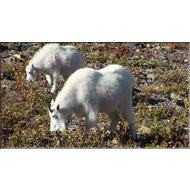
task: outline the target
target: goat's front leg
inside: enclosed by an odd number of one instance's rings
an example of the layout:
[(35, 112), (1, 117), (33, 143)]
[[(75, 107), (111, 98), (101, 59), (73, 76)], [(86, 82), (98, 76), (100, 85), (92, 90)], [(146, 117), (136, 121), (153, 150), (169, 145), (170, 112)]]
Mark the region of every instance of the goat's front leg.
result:
[(46, 75), (46, 79), (47, 79), (49, 85), (52, 85), (53, 83), (53, 81), (51, 75)]
[(85, 130), (84, 137), (87, 137), (87, 134), (91, 133), (90, 132), (90, 126), (86, 125), (85, 126)]
[(57, 84), (59, 80), (59, 72), (55, 72), (53, 75), (53, 85), (51, 91), (52, 93), (56, 93), (57, 89)]
[(94, 112), (90, 112), (90, 114), (89, 112), (85, 118), (85, 132), (84, 136), (86, 137), (89, 132), (90, 134), (90, 129), (94, 127), (95, 127), (95, 132), (98, 127), (97, 123), (95, 122), (97, 122), (98, 114)]

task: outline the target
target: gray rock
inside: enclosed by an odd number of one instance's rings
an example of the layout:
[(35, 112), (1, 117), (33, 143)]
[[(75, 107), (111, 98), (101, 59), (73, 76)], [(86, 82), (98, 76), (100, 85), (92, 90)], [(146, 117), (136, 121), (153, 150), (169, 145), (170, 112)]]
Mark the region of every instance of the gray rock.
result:
[(153, 53), (153, 56), (157, 59), (165, 59), (165, 55), (163, 54), (157, 53), (159, 54)]
[(182, 109), (182, 107), (177, 105), (176, 108), (180, 113)]
[(9, 57), (9, 53), (7, 52), (2, 52), (1, 54), (0, 52), (0, 57), (4, 59), (5, 58)]
[(9, 44), (8, 46), (9, 50), (12, 50), (21, 51), (21, 44), (19, 45), (15, 45)]
[(30, 122), (30, 125), (33, 126), (38, 125), (38, 121), (37, 123), (36, 119), (32, 119)]
[(144, 84), (148, 82), (144, 79), (143, 80), (142, 78), (141, 83), (145, 83)]
[(171, 93), (170, 97), (173, 99), (175, 97), (175, 93)]
[(22, 96), (15, 91), (10, 91), (6, 93), (8, 94), (7, 95), (11, 97), (15, 100), (21, 100), (22, 98)]
[(135, 56), (133, 57), (135, 60), (139, 60), (141, 58), (139, 56)]
[(147, 78), (151, 78), (154, 79), (155, 78), (154, 74), (149, 74), (148, 73)]
[(162, 49), (168, 53), (172, 53), (172, 49), (170, 47), (166, 46), (162, 47)]
[(75, 130), (79, 128), (79, 126), (77, 125), (68, 125), (65, 127), (69, 130)]
[(156, 46), (158, 47), (155, 47), (156, 50), (160, 50), (160, 46)]
[(17, 59), (16, 57), (7, 57), (9, 58), (4, 58), (3, 61), (5, 64), (11, 65), (15, 63), (16, 63)]

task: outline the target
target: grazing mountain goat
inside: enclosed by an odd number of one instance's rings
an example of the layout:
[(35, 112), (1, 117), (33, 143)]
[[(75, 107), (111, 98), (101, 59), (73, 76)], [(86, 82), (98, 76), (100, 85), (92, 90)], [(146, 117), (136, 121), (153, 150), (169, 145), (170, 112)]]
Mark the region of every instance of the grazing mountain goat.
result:
[(131, 74), (120, 65), (111, 65), (99, 70), (95, 70), (91, 68), (86, 68), (80, 69), (76, 71), (69, 77), (64, 86), (60, 92), (57, 96), (55, 101), (55, 103), (53, 99), (51, 103), (51, 108), (48, 108), (49, 113), (51, 121), (50, 131), (53, 132), (59, 129), (59, 130), (63, 131), (65, 128), (66, 119), (69, 115), (73, 113), (79, 118), (85, 117), (85, 135), (90, 132), (90, 128), (94, 127), (98, 127), (96, 123), (97, 123), (98, 113), (106, 113), (112, 121), (110, 127), (107, 129), (111, 132), (115, 131), (119, 118), (118, 114), (118, 110), (119, 110), (124, 120), (128, 121), (131, 129), (132, 139), (136, 139), (136, 135), (137, 135), (134, 121), (134, 117), (132, 105), (132, 90), (134, 83), (133, 75)]
[(82, 66), (82, 60), (83, 60), (81, 55), (78, 51), (76, 47), (72, 46), (61, 46), (58, 44), (46, 44), (46, 45), (42, 47), (39, 51), (35, 53), (34, 57), (30, 60), (29, 65), (26, 66), (27, 78), (25, 79), (29, 82), (31, 81), (35, 81), (38, 74), (43, 73), (46, 75), (47, 82), (51, 85), (53, 85), (51, 91), (51, 92), (55, 92), (57, 91), (57, 87), (56, 86), (59, 80), (60, 74), (65, 82), (69, 76), (78, 69), (83, 67)]

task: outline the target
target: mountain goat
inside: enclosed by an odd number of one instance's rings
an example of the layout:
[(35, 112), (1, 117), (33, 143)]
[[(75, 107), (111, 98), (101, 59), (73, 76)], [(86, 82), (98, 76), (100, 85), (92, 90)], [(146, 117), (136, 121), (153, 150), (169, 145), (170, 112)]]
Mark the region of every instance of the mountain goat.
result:
[(90, 132), (90, 128), (94, 127), (98, 127), (97, 123), (98, 113), (106, 113), (112, 121), (108, 131), (113, 132), (115, 129), (119, 120), (118, 111), (119, 110), (124, 120), (128, 121), (131, 129), (132, 139), (136, 139), (136, 135), (137, 135), (135, 126), (133, 110), (132, 105), (132, 90), (134, 83), (134, 79), (132, 74), (131, 74), (120, 65), (110, 65), (100, 70), (95, 70), (91, 68), (86, 68), (80, 69), (76, 71), (69, 77), (64, 86), (57, 96), (55, 102), (52, 99), (51, 106), (48, 110), (51, 119), (50, 130), (52, 132), (59, 130), (64, 131), (65, 127), (66, 119), (69, 115), (73, 113), (79, 118), (85, 117), (85, 135)]
[(60, 74), (65, 82), (69, 76), (78, 69), (83, 67), (82, 66), (82, 60), (83, 60), (81, 55), (78, 51), (76, 47), (72, 46), (62, 46), (58, 44), (53, 43), (51, 44), (47, 44), (44, 46), (38, 51), (35, 54), (26, 67), (26, 71), (27, 75), (26, 79), (29, 83), (30, 81), (34, 82), (35, 81), (38, 74), (43, 73), (46, 75), (47, 82), (51, 85), (53, 85), (51, 91), (51, 92), (55, 92), (57, 91), (57, 87), (56, 86), (59, 80)]

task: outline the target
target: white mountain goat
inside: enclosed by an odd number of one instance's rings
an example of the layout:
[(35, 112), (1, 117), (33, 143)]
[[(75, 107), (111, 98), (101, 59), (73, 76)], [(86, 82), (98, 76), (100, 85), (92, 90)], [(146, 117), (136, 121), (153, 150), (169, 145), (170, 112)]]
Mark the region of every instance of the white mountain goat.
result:
[(131, 129), (132, 139), (136, 139), (136, 135), (137, 135), (134, 121), (134, 117), (132, 105), (132, 90), (134, 83), (134, 79), (132, 74), (131, 74), (120, 65), (110, 65), (100, 70), (95, 70), (91, 68), (86, 68), (80, 69), (75, 72), (69, 77), (64, 86), (57, 96), (55, 101), (55, 103), (53, 99), (51, 103), (51, 108), (48, 108), (49, 113), (51, 120), (50, 131), (53, 132), (59, 129), (59, 130), (64, 131), (65, 128), (66, 118), (73, 113), (79, 118), (85, 117), (85, 135), (90, 132), (90, 128), (94, 127), (98, 127), (96, 123), (97, 123), (98, 113), (106, 113), (112, 121), (108, 131), (113, 132), (115, 129), (119, 120), (118, 111), (119, 110), (124, 120), (128, 121)]
[(38, 74), (43, 73), (46, 75), (46, 78), (49, 84), (54, 86), (52, 86), (51, 92), (55, 92), (57, 91), (57, 87), (56, 86), (59, 80), (59, 77), (62, 76), (63, 80), (66, 81), (69, 76), (78, 69), (83, 67), (82, 66), (82, 62), (83, 60), (81, 55), (78, 51), (76, 47), (72, 46), (62, 46), (58, 44), (53, 43), (51, 44), (47, 44), (44, 46), (38, 51), (35, 54), (26, 67), (27, 78), (26, 79), (29, 83), (30, 81), (34, 82), (35, 81)]

